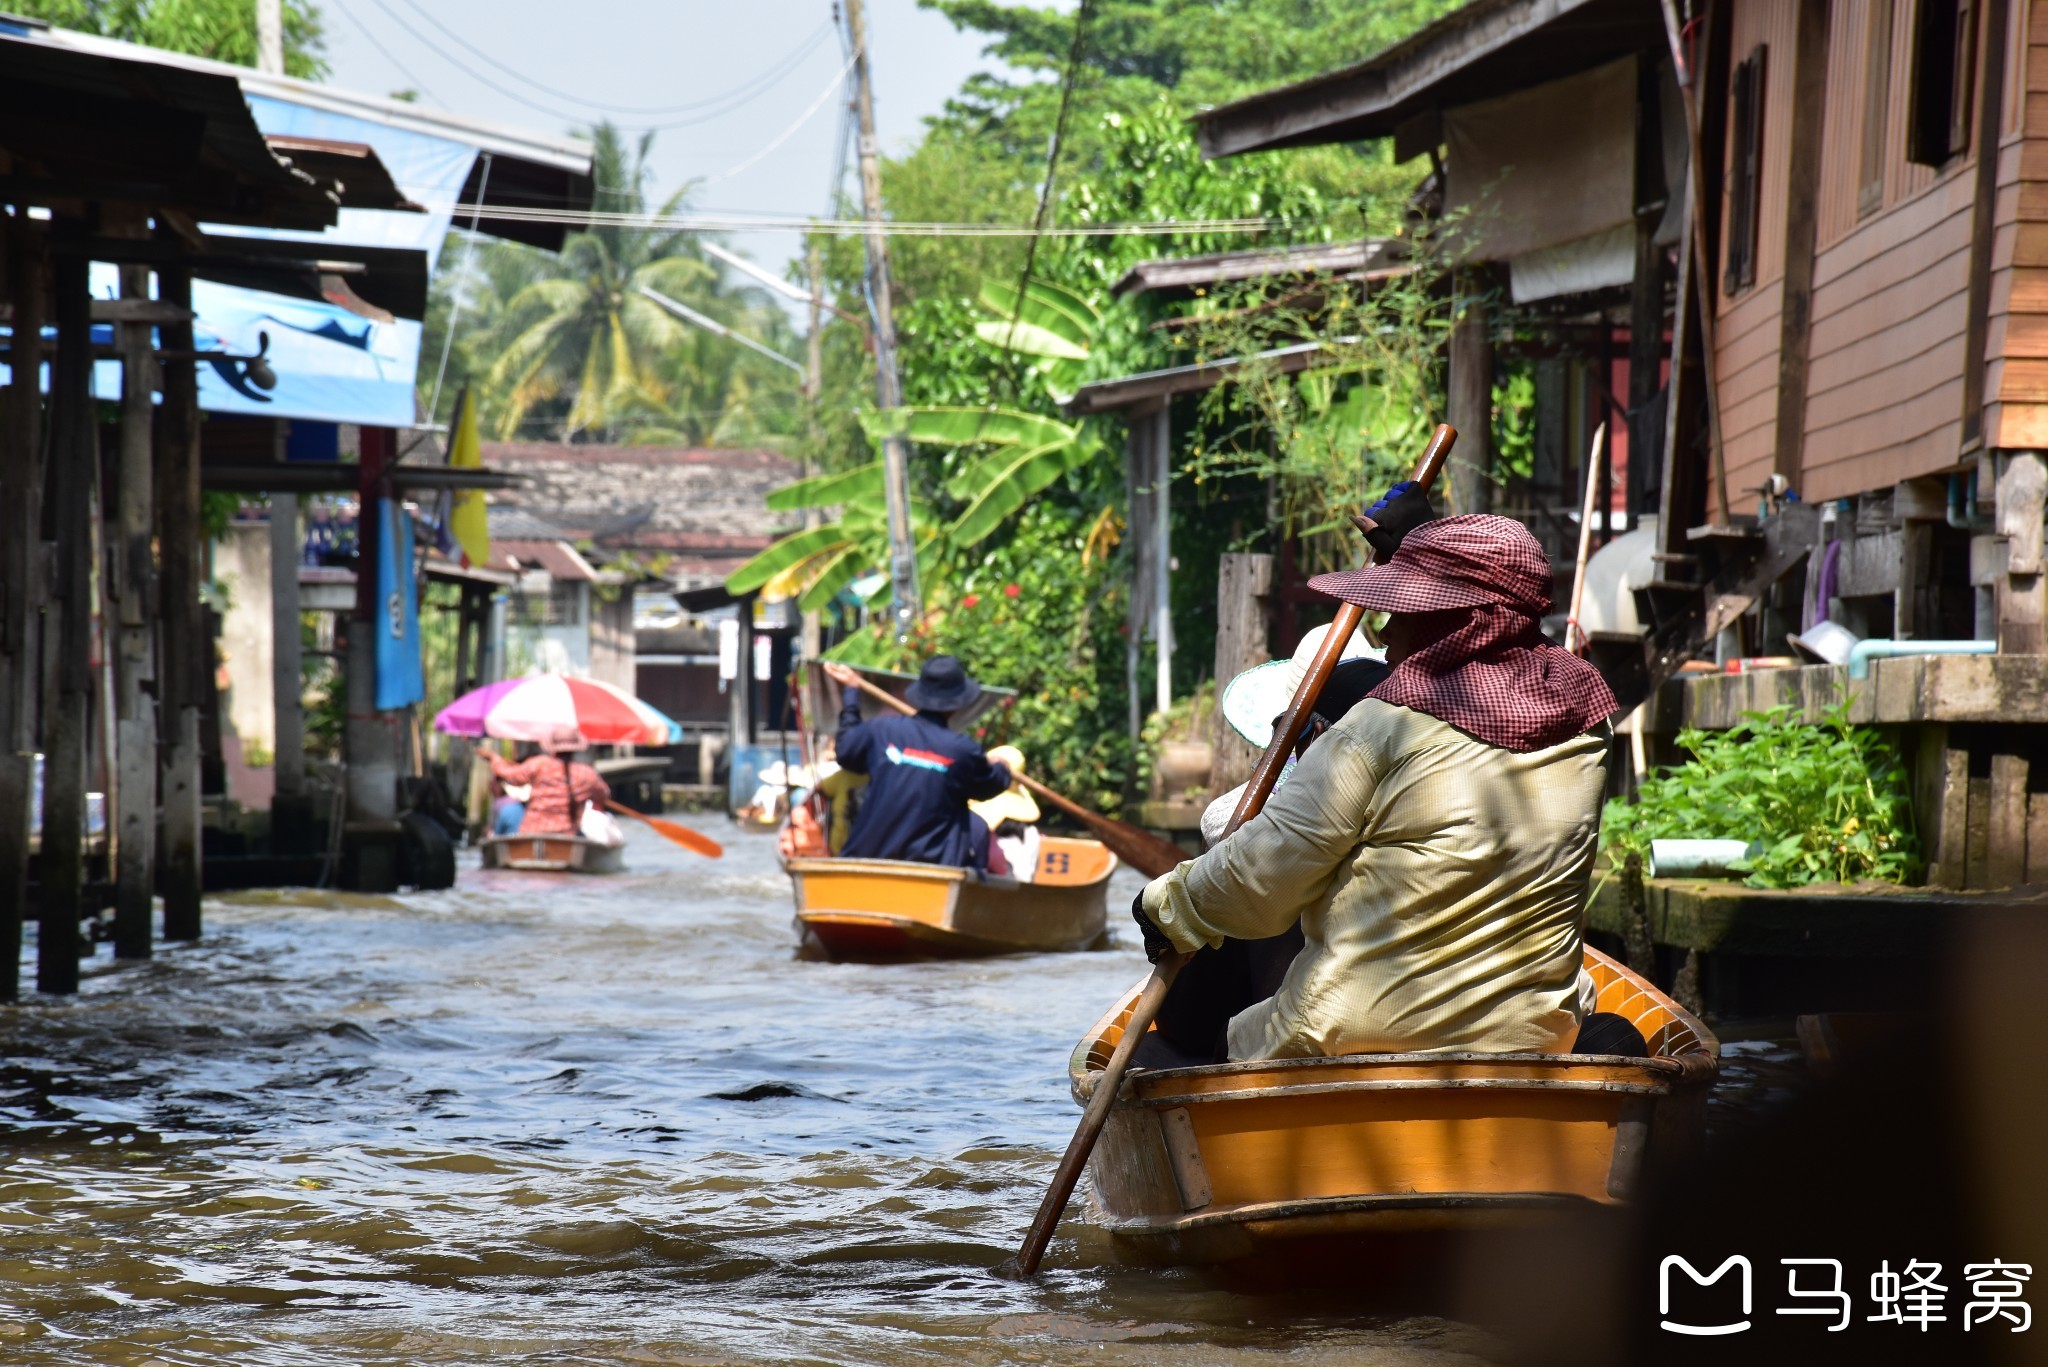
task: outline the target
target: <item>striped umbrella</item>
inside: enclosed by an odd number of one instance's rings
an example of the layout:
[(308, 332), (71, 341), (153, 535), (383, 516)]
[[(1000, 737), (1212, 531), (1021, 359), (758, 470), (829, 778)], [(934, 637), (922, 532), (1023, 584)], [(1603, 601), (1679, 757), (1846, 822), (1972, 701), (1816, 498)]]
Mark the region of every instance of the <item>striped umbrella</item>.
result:
[(464, 695), (437, 714), (434, 725), (449, 734), (541, 742), (562, 727), (575, 727), (590, 743), (665, 745), (681, 741), (681, 727), (661, 712), (612, 685), (595, 680), (557, 675), (543, 675), (495, 682)]

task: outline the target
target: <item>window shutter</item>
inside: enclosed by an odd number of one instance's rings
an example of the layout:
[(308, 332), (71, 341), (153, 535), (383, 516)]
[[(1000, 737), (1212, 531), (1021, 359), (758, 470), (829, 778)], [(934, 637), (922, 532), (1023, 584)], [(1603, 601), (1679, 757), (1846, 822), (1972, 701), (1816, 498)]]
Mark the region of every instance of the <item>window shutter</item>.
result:
[(1763, 148), (1764, 93), (1767, 47), (1759, 44), (1734, 71), (1731, 96), (1733, 129), (1726, 226), (1724, 293), (1735, 294), (1755, 282)]

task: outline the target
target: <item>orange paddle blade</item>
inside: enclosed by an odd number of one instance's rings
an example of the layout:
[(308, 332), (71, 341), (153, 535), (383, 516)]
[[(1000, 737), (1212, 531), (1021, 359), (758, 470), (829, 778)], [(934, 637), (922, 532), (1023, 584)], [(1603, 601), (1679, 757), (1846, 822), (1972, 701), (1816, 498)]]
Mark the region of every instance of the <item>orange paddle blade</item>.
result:
[(644, 823), (674, 843), (710, 858), (722, 857), (723, 847), (714, 840), (678, 823), (641, 813), (608, 798), (603, 805), (616, 814)]

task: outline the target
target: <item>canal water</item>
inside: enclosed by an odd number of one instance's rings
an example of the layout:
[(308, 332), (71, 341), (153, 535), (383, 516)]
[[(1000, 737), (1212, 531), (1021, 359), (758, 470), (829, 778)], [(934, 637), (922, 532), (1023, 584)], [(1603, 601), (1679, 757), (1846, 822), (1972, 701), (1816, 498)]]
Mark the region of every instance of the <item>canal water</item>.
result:
[(1428, 1316), (1364, 1313), (1341, 1297), (1249, 1291), (1202, 1272), (1129, 1269), (1086, 1223), (1070, 1218), (1037, 1285), (1007, 1284), (988, 1272), (1013, 1250), (1074, 1123), (1064, 1064), (1076, 1038), (1146, 967), (1120, 917), (1139, 881), (1124, 871), (1111, 891), (1117, 946), (1091, 953), (881, 967), (803, 962), (794, 957), (790, 896), (768, 837), (728, 834), (726, 858), (709, 863), (635, 829), (626, 876), (575, 881), (467, 868), (453, 891), (386, 898), (286, 890), (209, 899), (206, 939), (136, 968), (94, 975), (75, 1000), (31, 1002), (0, 1019), (0, 1361), (28, 1363), (1087, 1362), (1457, 1364), (1486, 1362), (1498, 1349), (1480, 1330)]

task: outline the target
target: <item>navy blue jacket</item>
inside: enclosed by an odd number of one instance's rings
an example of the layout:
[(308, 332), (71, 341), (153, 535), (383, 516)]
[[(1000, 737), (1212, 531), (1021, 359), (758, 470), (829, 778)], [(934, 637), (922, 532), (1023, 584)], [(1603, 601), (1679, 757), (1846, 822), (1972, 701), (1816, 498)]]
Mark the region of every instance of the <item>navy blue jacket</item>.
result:
[(842, 767), (870, 777), (841, 856), (904, 860), (972, 868), (985, 867), (987, 826), (972, 817), (966, 803), (991, 798), (1010, 788), (1013, 780), (1005, 764), (989, 762), (979, 743), (946, 727), (942, 714), (922, 711), (914, 716), (887, 715), (865, 722), (859, 720), (859, 692), (846, 688), (837, 741), (837, 761)]

